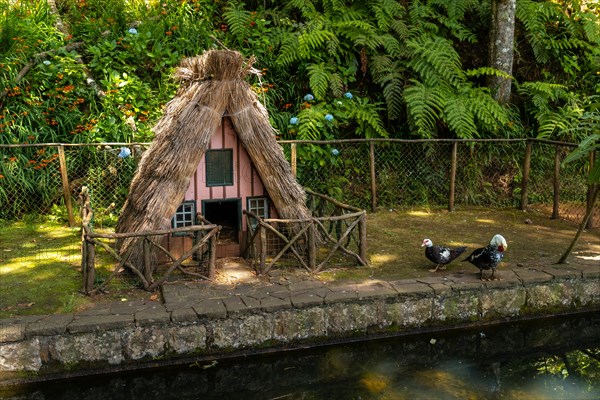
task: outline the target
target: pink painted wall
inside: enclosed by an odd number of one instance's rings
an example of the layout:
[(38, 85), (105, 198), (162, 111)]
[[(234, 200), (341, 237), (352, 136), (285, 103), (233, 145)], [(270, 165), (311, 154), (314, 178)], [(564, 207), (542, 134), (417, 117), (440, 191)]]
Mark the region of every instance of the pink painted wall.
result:
[[(185, 194), (185, 200), (196, 200), (198, 213), (202, 211), (201, 200), (232, 199), (241, 199), (242, 210), (246, 209), (247, 197), (262, 196), (268, 196), (261, 179), (237, 135), (229, 117), (224, 117), (221, 124), (212, 135), (209, 149), (232, 149), (234, 169), (233, 174), (233, 186), (214, 186), (210, 187), (206, 186), (205, 163), (205, 156), (202, 157), (195, 174)], [(277, 218), (277, 213), (271, 203), (270, 212), (270, 218)], [(242, 218), (242, 230), (246, 232), (245, 218)]]

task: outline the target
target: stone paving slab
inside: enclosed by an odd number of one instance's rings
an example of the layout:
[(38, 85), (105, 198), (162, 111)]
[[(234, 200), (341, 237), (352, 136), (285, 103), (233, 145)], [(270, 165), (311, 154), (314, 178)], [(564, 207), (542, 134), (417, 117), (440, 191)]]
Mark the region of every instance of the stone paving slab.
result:
[(358, 299), (358, 295), (356, 291), (342, 288), (332, 288), (325, 296), (324, 300), (328, 303), (334, 303)]
[(266, 297), (268, 298), (261, 299), (261, 309), (266, 312), (270, 312), (279, 310), (292, 308), (292, 304), (290, 298)]
[(134, 316), (131, 314), (111, 315), (91, 315), (75, 316), (72, 322), (68, 324), (67, 329), (69, 333), (82, 333), (98, 331), (104, 331), (119, 328), (129, 324), (134, 325)]
[(577, 269), (566, 266), (548, 266), (543, 269), (544, 272), (552, 275), (556, 279), (572, 279), (581, 278), (582, 274), (582, 271)]
[(156, 324), (167, 323), (171, 322), (171, 313), (167, 311), (164, 305), (157, 304), (149, 308), (143, 308), (135, 313), (134, 316), (135, 322), (137, 326), (144, 326)]
[(197, 321), (198, 317), (197, 313), (196, 313), (192, 307), (183, 307), (185, 308), (176, 309), (171, 312), (171, 321), (175, 323), (189, 322), (193, 322)]
[(226, 318), (227, 314), (227, 310), (222, 300), (216, 299), (205, 299), (200, 301), (193, 305), (194, 310), (200, 318), (204, 317), (211, 318)]
[(315, 280), (307, 280), (303, 281), (290, 283), (288, 287), (290, 291), (306, 290), (310, 290), (319, 288), (323, 288), (326, 286), (323, 282)]
[(413, 280), (408, 280), (404, 281), (393, 281), (389, 283), (397, 293), (401, 295), (420, 295), (420, 296), (433, 294), (433, 289), (427, 284)]
[[(429, 281), (428, 286), (430, 286), (432, 289), (435, 295), (449, 294), (452, 290), (452, 286), (445, 283), (445, 282), (449, 282), (446, 278), (446, 281), (438, 282), (433, 281)], [(422, 283), (427, 283), (419, 279), (418, 281)]]
[(129, 301), (125, 302), (120, 302), (110, 303), (109, 310), (111, 314), (132, 314), (145, 309), (152, 309), (161, 304), (160, 302), (154, 301)]
[(362, 286), (361, 285), (356, 288), (358, 299), (362, 300), (371, 298), (376, 297), (383, 297), (381, 298), (390, 297), (396, 297), (398, 294), (394, 289), (378, 283), (374, 283)]
[(600, 279), (600, 265), (596, 265), (598, 266), (584, 267), (582, 269), (582, 277), (585, 278), (596, 278)]
[(6, 323), (2, 323), (0, 319), (0, 342), (10, 342), (23, 340), (26, 335), (27, 327), (35, 324), (45, 317), (43, 316), (22, 316), (10, 319), (10, 323), (8, 323), (8, 319)]
[(248, 307), (242, 300), (240, 296), (235, 296), (223, 299), (223, 303), (227, 311), (227, 315), (237, 314), (248, 309)]
[(543, 271), (527, 268), (522, 269), (514, 270), (514, 271), (519, 278), (524, 284), (531, 283), (536, 283), (545, 282), (549, 281), (553, 279), (552, 275)]
[(319, 305), (323, 304), (323, 298), (315, 294), (308, 292), (304, 293), (300, 293), (289, 297), (292, 305), (297, 308), (302, 308)]
[(514, 270), (502, 270), (501, 273), (496, 272), (496, 276), (501, 279), (484, 281), (484, 286), (489, 289), (498, 288), (508, 288), (517, 287), (521, 286), (521, 279)]
[(246, 306), (249, 310), (260, 310), (261, 306), (261, 300), (259, 297), (258, 299), (250, 296), (246, 296), (242, 295), (240, 297), (242, 301)]
[(55, 315), (45, 316), (36, 322), (28, 325), (26, 335), (31, 336), (47, 336), (66, 333), (68, 325), (74, 320), (74, 314), (59, 314)]

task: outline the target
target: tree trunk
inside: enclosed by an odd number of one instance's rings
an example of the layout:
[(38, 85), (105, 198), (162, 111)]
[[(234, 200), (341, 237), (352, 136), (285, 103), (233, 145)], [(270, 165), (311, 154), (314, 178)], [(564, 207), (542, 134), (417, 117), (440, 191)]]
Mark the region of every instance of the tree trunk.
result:
[[(489, 66), (512, 76), (512, 72), (514, 53), (514, 40), (516, 0), (491, 0), (491, 25), (489, 41)], [(488, 85), (491, 89), (495, 99), (501, 103), (509, 103), (511, 92), (511, 79), (506, 77), (494, 76), (490, 76), (488, 80)]]

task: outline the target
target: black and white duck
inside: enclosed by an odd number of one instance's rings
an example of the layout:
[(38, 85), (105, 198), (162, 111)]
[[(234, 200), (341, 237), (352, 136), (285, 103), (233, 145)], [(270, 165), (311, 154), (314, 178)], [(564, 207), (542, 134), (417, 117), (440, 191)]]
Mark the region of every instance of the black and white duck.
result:
[[(494, 277), (495, 271), (497, 266), (503, 258), (504, 252), (508, 246), (504, 237), (497, 233), (491, 240), (489, 244), (485, 247), (479, 248), (475, 250), (463, 261), (467, 261), (476, 266), (480, 271), (480, 278), (482, 281), (499, 279)], [(491, 276), (485, 280), (483, 277), (483, 270), (491, 270)]]
[(435, 272), (441, 269), (445, 269), (447, 264), (451, 263), (455, 259), (459, 256), (465, 251), (466, 251), (467, 247), (463, 246), (459, 247), (450, 247), (434, 245), (430, 239), (427, 238), (423, 240), (421, 247), (425, 247), (425, 256), (431, 261), (436, 264), (436, 268), (428, 270), (431, 272)]

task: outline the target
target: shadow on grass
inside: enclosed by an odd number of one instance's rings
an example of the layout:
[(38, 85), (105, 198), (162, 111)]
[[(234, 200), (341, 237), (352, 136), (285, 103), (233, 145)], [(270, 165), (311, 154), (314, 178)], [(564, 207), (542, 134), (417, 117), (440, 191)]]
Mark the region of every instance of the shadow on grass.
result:
[[(72, 228), (55, 221), (20, 221), (0, 224), (0, 319), (18, 315), (34, 315), (72, 312), (92, 304), (97, 300), (81, 294), (82, 282), (80, 240), (80, 228)], [(134, 283), (116, 281), (115, 289), (131, 289)], [(107, 261), (105, 270), (99, 269), (98, 274), (100, 279), (109, 273)], [(117, 290), (115, 290), (114, 296), (118, 296)]]

